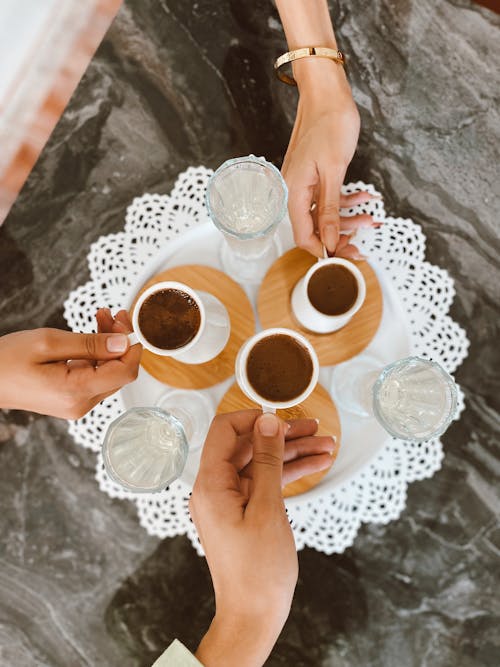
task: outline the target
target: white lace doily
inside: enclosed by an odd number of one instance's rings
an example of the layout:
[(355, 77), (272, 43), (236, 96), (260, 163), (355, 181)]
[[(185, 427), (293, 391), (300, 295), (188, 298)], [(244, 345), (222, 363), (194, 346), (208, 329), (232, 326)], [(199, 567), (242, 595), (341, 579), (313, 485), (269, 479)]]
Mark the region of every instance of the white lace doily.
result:
[[(95, 326), (95, 313), (98, 307), (105, 306), (115, 309), (122, 307), (132, 286), (158, 252), (165, 250), (165, 245), (189, 228), (208, 220), (203, 193), (212, 170), (192, 167), (180, 175), (170, 196), (146, 194), (135, 199), (128, 209), (124, 231), (99, 238), (91, 247), (88, 258), (91, 280), (71, 293), (65, 303), (65, 318), (73, 331), (92, 332)], [(425, 238), (420, 227), (409, 219), (386, 217), (382, 200), (373, 200), (368, 204), (342, 212), (347, 215), (365, 211), (387, 223), (376, 229), (360, 229), (355, 241), (372, 264), (382, 269), (396, 288), (402, 303), (411, 342), (411, 353), (436, 361), (452, 374), (467, 355), (468, 342), (464, 330), (448, 316), (448, 312), (455, 293), (452, 280), (446, 271), (425, 261)], [(405, 505), (407, 483), (432, 476), (440, 467), (443, 455), (441, 442), (437, 439), (418, 444), (391, 439), (376, 458), (340, 489), (328, 490), (322, 495), (295, 501), (288, 509), (298, 549), (308, 545), (326, 553), (341, 552), (352, 543), (362, 522), (387, 523), (399, 516)], [(123, 411), (122, 394), (118, 393), (104, 401), (83, 418), (69, 423), (69, 430), (77, 443), (97, 453), (96, 477), (101, 489), (112, 497), (129, 499), (136, 503), (140, 521), (149, 533), (161, 538), (187, 534), (200, 555), (201, 548), (186, 506), (191, 488), (179, 479), (160, 494), (135, 495), (114, 484), (105, 474), (100, 451), (101, 443), (109, 423)], [(345, 193), (364, 188), (375, 194), (373, 186), (359, 182), (344, 187)], [(463, 407), (463, 395), (459, 390), (459, 408), (457, 419)]]

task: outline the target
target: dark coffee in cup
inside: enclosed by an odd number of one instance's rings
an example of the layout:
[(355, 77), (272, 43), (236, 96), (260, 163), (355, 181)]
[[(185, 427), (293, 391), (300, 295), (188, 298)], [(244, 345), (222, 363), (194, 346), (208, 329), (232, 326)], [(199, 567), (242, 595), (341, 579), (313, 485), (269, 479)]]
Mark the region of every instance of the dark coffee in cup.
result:
[(145, 300), (140, 309), (138, 319), (139, 327), (143, 336), (151, 345), (164, 350), (172, 350), (184, 347), (197, 335), (201, 322), (201, 313), (198, 305), (191, 295), (179, 289), (162, 289), (152, 294)]
[(356, 301), (358, 294), (358, 286), (356, 278), (350, 270), (343, 266), (334, 264), (328, 264), (316, 271), (309, 280), (307, 292), (310, 303), (320, 312), (326, 315), (333, 316), (341, 315), (349, 311)]
[(295, 339), (285, 334), (274, 334), (258, 341), (253, 347), (248, 355), (246, 369), (248, 381), (255, 392), (265, 400), (278, 403), (289, 401), (299, 396), (306, 390), (310, 383), (313, 375), (313, 363), (309, 351)]

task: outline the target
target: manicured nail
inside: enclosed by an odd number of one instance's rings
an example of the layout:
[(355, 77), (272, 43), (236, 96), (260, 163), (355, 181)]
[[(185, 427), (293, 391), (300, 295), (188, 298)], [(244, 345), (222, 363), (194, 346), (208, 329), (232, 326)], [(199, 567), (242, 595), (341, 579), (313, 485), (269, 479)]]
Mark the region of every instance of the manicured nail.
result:
[(323, 243), (327, 248), (329, 250), (335, 247), (338, 242), (339, 237), (339, 233), (338, 226), (332, 224), (328, 224), (323, 228), (322, 239)]
[(279, 430), (279, 422), (278, 418), (274, 414), (267, 413), (258, 419), (258, 429), (261, 435), (268, 437), (272, 437), (277, 435)]
[(323, 470), (331, 467), (332, 463), (331, 459), (330, 461), (327, 460), (319, 469), (319, 470)]
[(109, 353), (118, 353), (125, 352), (128, 347), (128, 340), (127, 336), (120, 334), (115, 334), (107, 337), (106, 342), (106, 347)]

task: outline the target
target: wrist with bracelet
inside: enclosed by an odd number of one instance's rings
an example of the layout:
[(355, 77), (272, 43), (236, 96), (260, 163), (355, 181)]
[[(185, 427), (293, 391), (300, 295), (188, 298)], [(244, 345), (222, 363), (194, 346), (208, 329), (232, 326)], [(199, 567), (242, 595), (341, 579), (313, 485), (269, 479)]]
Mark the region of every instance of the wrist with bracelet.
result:
[(336, 48), (317, 46), (309, 46), (295, 49), (284, 54), (277, 58), (274, 64), (274, 70), (278, 78), (286, 84), (296, 86), (297, 82), (294, 76), (287, 74), (283, 69), (284, 66), (291, 63), (293, 64), (303, 59), (308, 58), (314, 59), (316, 58), (327, 59), (342, 67), (345, 67), (345, 58), (342, 52)]

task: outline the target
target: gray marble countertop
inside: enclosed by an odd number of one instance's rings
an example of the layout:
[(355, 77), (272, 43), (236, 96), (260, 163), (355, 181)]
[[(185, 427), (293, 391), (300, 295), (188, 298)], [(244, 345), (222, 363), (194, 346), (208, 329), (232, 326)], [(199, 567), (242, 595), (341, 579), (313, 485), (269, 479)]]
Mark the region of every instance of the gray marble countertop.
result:
[[(445, 435), (443, 468), (432, 479), (410, 485), (405, 513), (390, 525), (363, 525), (353, 547), (335, 557), (307, 549), (300, 553), (300, 577), (290, 618), (267, 665), (302, 667), (497, 667), (500, 662), (499, 630), (499, 385), (498, 304), (500, 277), (497, 215), (500, 65), (500, 17), (465, 0), (405, 0), (401, 2), (351, 0), (331, 7), (340, 45), (349, 57), (349, 74), (362, 118), (360, 145), (347, 177), (374, 183), (384, 194), (388, 213), (412, 218), (424, 227), (430, 261), (446, 268), (457, 282), (452, 316), (466, 328), (471, 341), (470, 355), (456, 375), (466, 394), (467, 410)], [(143, 192), (169, 192), (179, 171), (192, 164), (215, 167), (228, 157), (254, 152), (281, 163), (294, 117), (296, 92), (274, 81), (271, 62), (286, 46), (277, 15), (269, 0), (197, 0), (127, 0), (95, 56), (0, 233), (0, 333), (45, 325), (65, 327), (61, 308), (68, 291), (88, 280), (86, 258), (89, 246), (98, 236), (122, 229), (127, 203)], [(94, 478), (94, 455), (73, 444), (64, 421), (24, 413), (0, 411), (0, 663), (6, 667), (149, 666), (175, 636), (194, 648), (214, 612), (208, 569), (184, 536), (162, 541), (149, 537), (139, 525), (132, 504), (112, 500), (99, 491)]]

